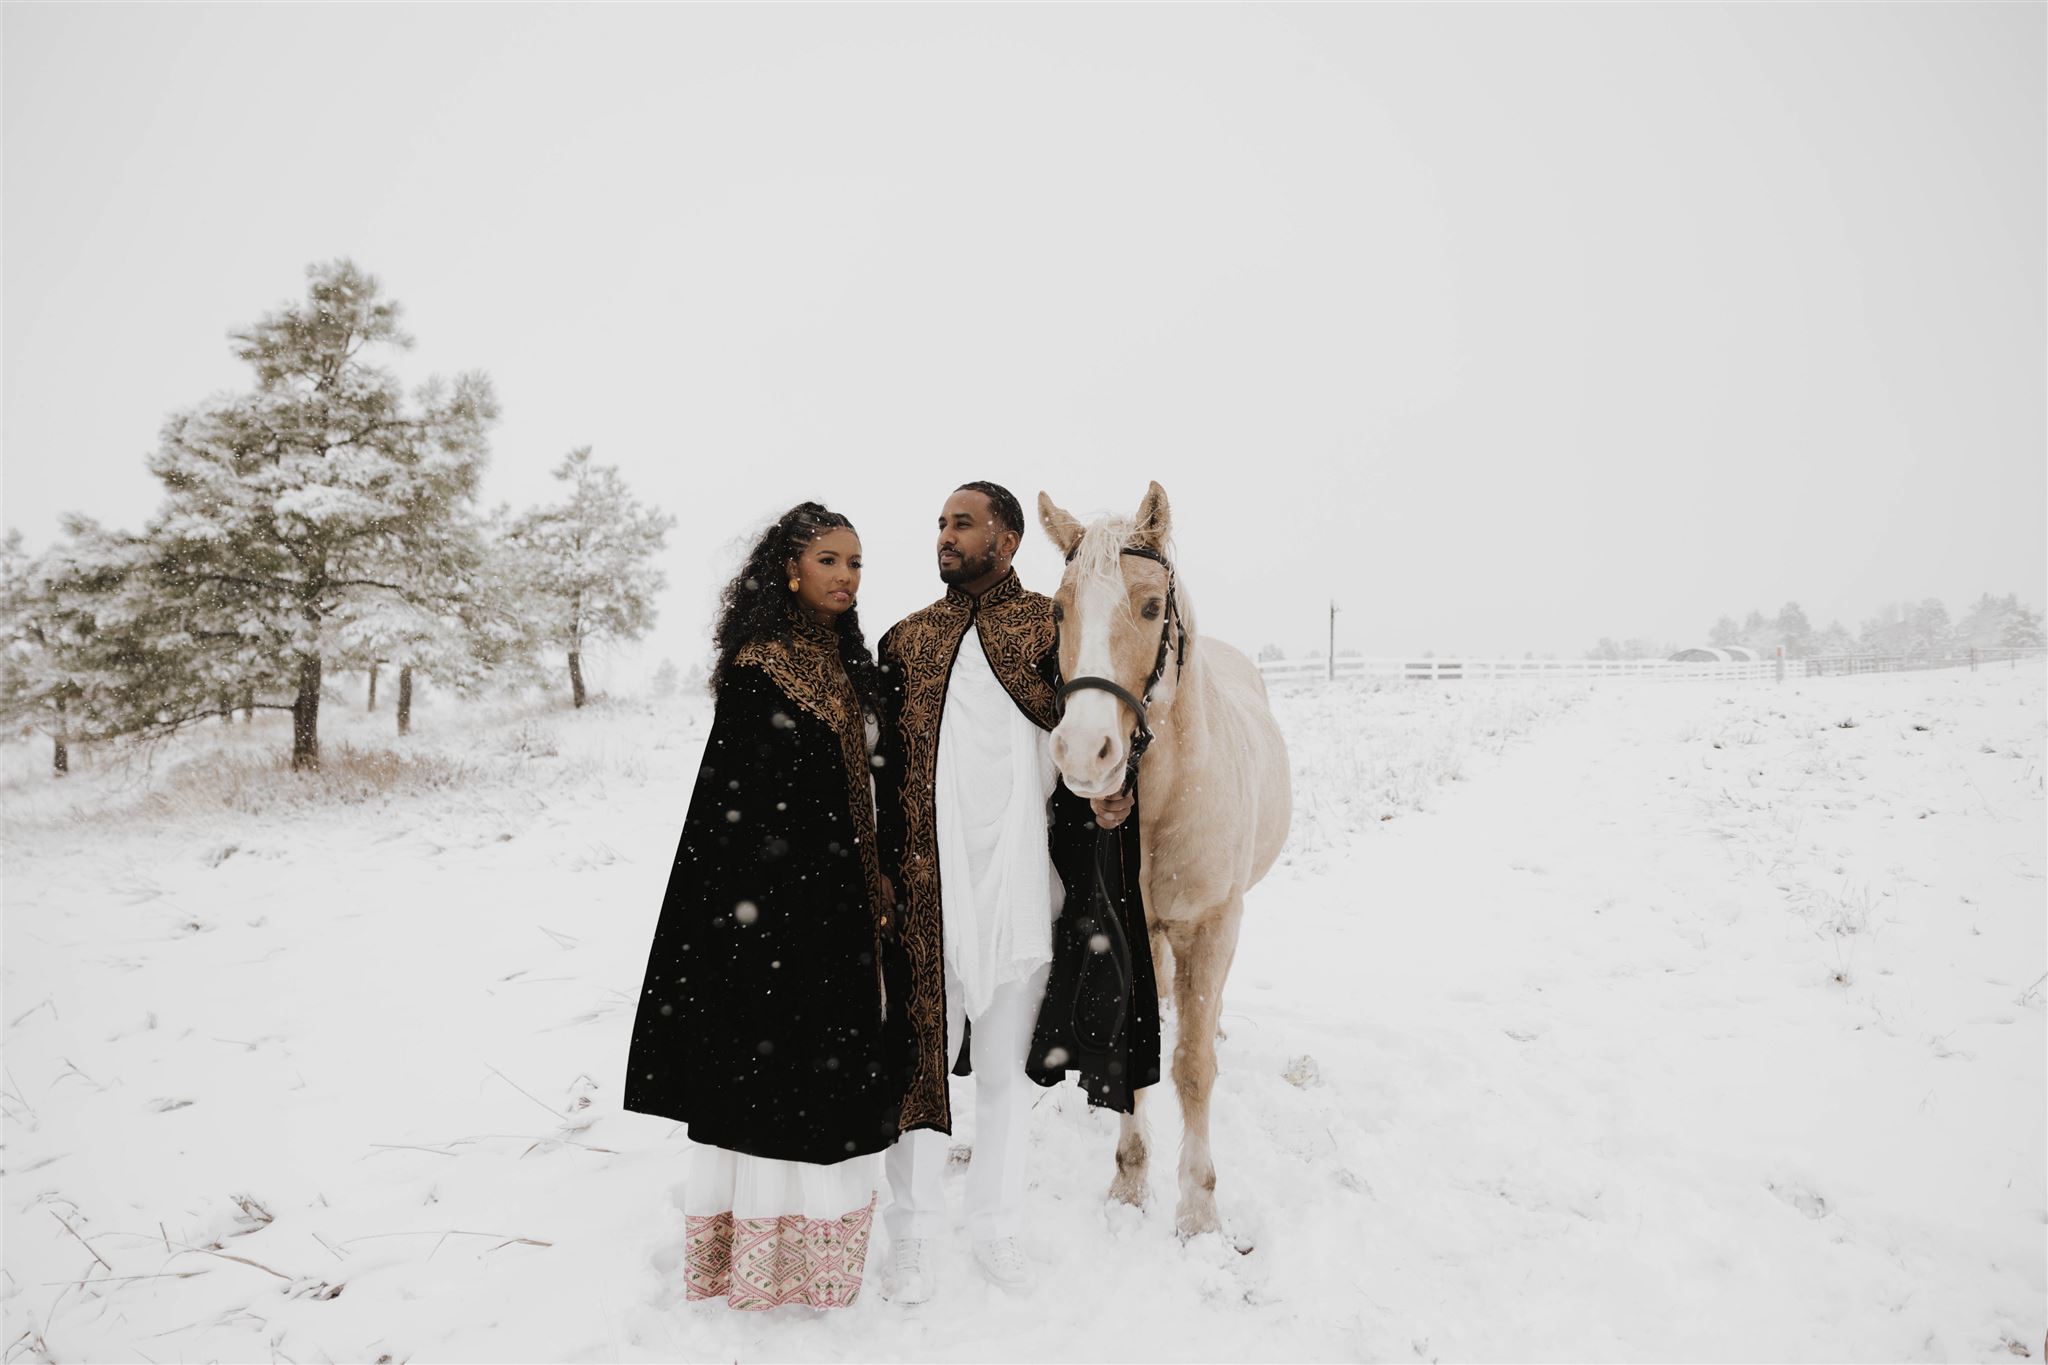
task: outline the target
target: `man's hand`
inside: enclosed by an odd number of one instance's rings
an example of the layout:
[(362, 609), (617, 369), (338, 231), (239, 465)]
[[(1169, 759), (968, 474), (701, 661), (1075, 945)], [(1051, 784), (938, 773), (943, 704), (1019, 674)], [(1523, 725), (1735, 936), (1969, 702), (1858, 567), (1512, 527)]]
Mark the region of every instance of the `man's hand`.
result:
[(1135, 803), (1135, 796), (1127, 791), (1110, 797), (1091, 799), (1090, 804), (1097, 824), (1104, 829), (1115, 829), (1125, 821)]

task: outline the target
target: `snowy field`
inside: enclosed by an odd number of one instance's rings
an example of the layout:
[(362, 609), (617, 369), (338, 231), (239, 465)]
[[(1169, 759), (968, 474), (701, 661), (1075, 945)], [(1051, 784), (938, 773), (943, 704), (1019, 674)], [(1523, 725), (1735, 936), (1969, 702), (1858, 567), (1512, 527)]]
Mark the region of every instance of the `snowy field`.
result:
[(404, 743), (356, 702), (326, 708), (328, 773), (308, 784), (277, 771), (279, 724), (207, 728), (141, 761), (86, 755), (68, 782), (48, 781), (43, 746), (10, 746), (5, 758), (5, 1360), (1621, 1359), (2014, 1360), (2041, 1351), (2044, 1327), (2044, 991), (2044, 670), (2034, 665), (1776, 684), (1297, 691), (1276, 698), (1295, 761), (1298, 813), (1286, 860), (1253, 896), (1225, 1006), (1214, 1138), (1226, 1235), (1177, 1242), (1172, 1229), (1175, 1104), (1158, 1090), (1151, 1208), (1106, 1207), (1114, 1128), (1070, 1087), (1044, 1093), (1032, 1126), (1034, 1295), (1011, 1299), (979, 1280), (962, 1237), (931, 1304), (903, 1310), (873, 1293), (887, 1243), (878, 1221), (868, 1291), (847, 1313), (746, 1315), (682, 1301), (680, 1188), (688, 1146), (674, 1125), (617, 1107), (632, 1005), (708, 716), (702, 704), (608, 702), (583, 712), (427, 705)]

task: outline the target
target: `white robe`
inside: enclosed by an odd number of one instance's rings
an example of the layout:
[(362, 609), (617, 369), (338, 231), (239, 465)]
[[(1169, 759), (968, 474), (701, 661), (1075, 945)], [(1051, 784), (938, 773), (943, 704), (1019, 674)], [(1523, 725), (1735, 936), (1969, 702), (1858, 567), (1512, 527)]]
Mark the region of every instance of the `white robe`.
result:
[(959, 983), (969, 1020), (984, 1012), (998, 987), (1025, 978), (1051, 959), (1051, 926), (1063, 901), (1063, 889), (1049, 859), (1047, 805), (1057, 779), (1048, 736), (1021, 712), (992, 671), (975, 628), (964, 634), (949, 681), (941, 722), (934, 791), (940, 871), (945, 962)]

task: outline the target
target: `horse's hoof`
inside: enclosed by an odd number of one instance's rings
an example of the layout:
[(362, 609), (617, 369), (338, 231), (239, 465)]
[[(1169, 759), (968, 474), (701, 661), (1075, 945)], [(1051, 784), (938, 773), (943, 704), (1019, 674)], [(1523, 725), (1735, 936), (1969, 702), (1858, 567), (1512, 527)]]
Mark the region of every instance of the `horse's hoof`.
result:
[(1182, 1242), (1204, 1234), (1220, 1232), (1220, 1225), (1212, 1202), (1201, 1207), (1183, 1203), (1176, 1215), (1176, 1232)]
[(1148, 1186), (1143, 1172), (1120, 1171), (1113, 1181), (1109, 1191), (1109, 1198), (1113, 1201), (1140, 1208), (1145, 1205)]

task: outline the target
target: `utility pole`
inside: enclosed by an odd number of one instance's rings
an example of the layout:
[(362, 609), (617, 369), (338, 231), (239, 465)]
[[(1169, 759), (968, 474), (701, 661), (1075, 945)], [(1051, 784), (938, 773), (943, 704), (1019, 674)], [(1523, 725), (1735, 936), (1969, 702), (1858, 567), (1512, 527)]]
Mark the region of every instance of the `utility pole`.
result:
[(1328, 679), (1333, 682), (1336, 677), (1336, 655), (1334, 641), (1335, 622), (1339, 609), (1332, 599), (1329, 606), (1329, 644), (1327, 657)]

